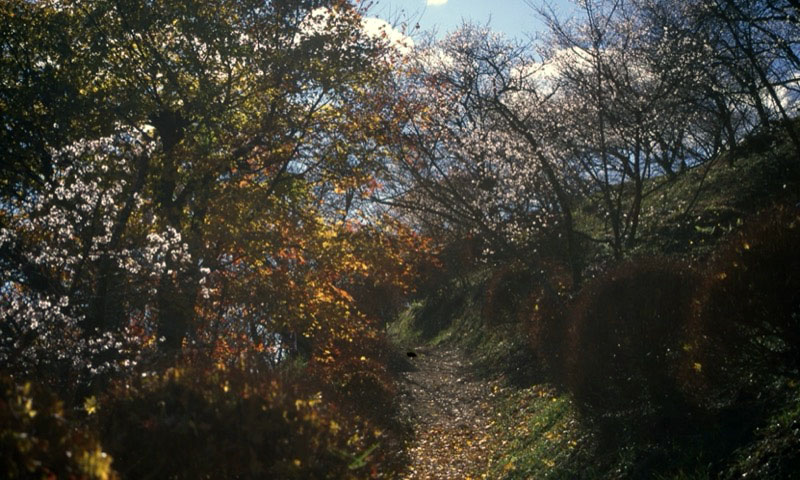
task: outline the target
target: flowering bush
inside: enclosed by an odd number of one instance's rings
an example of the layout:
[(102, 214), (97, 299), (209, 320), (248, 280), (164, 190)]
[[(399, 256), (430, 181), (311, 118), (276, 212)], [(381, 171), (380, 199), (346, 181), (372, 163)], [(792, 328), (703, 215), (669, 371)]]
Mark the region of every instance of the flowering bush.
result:
[[(55, 153), (57, 172), (39, 193), (33, 193), (21, 200), (12, 200), (3, 211), (4, 225), (0, 232), (0, 247), (5, 265), (0, 278), (2, 282), (0, 313), (7, 321), (2, 325), (4, 335), (0, 339), (0, 358), (8, 367), (25, 374), (61, 368), (70, 373), (61, 378), (67, 385), (79, 376), (93, 376), (133, 365), (140, 341), (133, 317), (145, 320), (159, 279), (165, 275), (173, 275), (192, 260), (179, 232), (170, 227), (158, 232), (156, 217), (130, 183), (136, 182), (135, 164), (141, 157), (151, 154), (156, 145), (135, 132), (121, 131), (112, 136), (93, 141), (81, 141)], [(139, 224), (123, 235), (123, 228), (135, 213), (137, 222), (149, 220), (150, 226)]]

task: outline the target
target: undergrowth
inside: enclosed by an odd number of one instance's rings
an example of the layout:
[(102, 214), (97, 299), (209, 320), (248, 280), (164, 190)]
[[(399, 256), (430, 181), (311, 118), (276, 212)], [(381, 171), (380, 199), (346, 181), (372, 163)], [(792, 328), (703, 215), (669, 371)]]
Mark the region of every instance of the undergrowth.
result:
[[(711, 396), (688, 377), (705, 378), (712, 365), (695, 354), (705, 343), (679, 339), (698, 334), (694, 327), (697, 302), (704, 296), (687, 283), (687, 294), (664, 300), (668, 304), (685, 302), (669, 320), (676, 336), (675, 345), (667, 345), (668, 362), (653, 363), (651, 349), (661, 347), (642, 345), (640, 357), (658, 367), (663, 382), (674, 380), (677, 389), (664, 404), (675, 404), (680, 415), (667, 417), (662, 408), (651, 408), (635, 399), (612, 411), (604, 408), (605, 401), (593, 402), (587, 410), (574, 395), (575, 388), (566, 381), (563, 369), (569, 367), (561, 341), (577, 333), (560, 303), (545, 302), (536, 282), (508, 265), (493, 267), (484, 265), (452, 278), (411, 305), (388, 329), (391, 338), (405, 346), (451, 344), (470, 354), (479, 374), (502, 380), (503, 387), (493, 395), (491, 415), (494, 423), (485, 440), (492, 442), (489, 466), (483, 477), (494, 479), (563, 478), (621, 478), (694, 479), (725, 478), (792, 478), (800, 469), (800, 399), (795, 363), (788, 366), (792, 373), (749, 372), (750, 359), (735, 374), (752, 387), (739, 389), (726, 397)], [(664, 258), (664, 265), (684, 264), (710, 279), (719, 273), (719, 253), (755, 220), (757, 213), (778, 204), (789, 210), (800, 207), (800, 166), (789, 143), (772, 136), (743, 143), (732, 158), (729, 152), (709, 165), (697, 167), (670, 181), (655, 178), (650, 184), (651, 193), (644, 201), (640, 236), (627, 258)], [(613, 295), (614, 288), (632, 288), (639, 283), (612, 285), (610, 253), (597, 243), (589, 256), (588, 276), (610, 287), (604, 295)], [(577, 229), (590, 236), (601, 237), (604, 226), (578, 214)], [(608, 318), (629, 314), (631, 322), (654, 312), (609, 306)], [(531, 323), (546, 317), (551, 326), (564, 332), (559, 336), (531, 328)], [(591, 388), (613, 402), (619, 386), (601, 383)], [(647, 386), (653, 372), (642, 368), (634, 374)], [(627, 297), (632, 306), (639, 297), (648, 298), (646, 287)], [(573, 306), (580, 296), (567, 294), (561, 299)], [(752, 296), (743, 291), (736, 294), (739, 303)], [(636, 345), (635, 328), (626, 342)], [(625, 372), (620, 372), (619, 385), (626, 384)], [(592, 304), (583, 317), (594, 316)], [(647, 394), (660, 399), (660, 389)], [(726, 302), (725, 296), (713, 300), (718, 304)], [(755, 248), (749, 241), (744, 249)]]

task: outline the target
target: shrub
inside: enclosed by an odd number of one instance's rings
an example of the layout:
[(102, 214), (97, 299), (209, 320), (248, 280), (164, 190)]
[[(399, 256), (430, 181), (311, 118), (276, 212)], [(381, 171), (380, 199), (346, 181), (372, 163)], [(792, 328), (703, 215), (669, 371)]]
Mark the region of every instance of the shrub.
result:
[(62, 402), (46, 390), (29, 382), (22, 382), (6, 376), (0, 376), (0, 475), (8, 479), (49, 478), (90, 479), (105, 480), (118, 478), (111, 466), (112, 458), (104, 452), (94, 433), (74, 420), (66, 416)]
[(682, 329), (689, 313), (691, 296), (695, 282), (695, 274), (682, 264), (652, 259), (629, 262), (587, 284), (571, 308), (567, 343), (565, 380), (577, 403), (585, 412), (593, 414), (618, 413), (637, 410), (666, 413), (667, 409), (678, 408), (682, 401), (675, 375), (678, 365)]
[(347, 337), (337, 335), (324, 341), (313, 355), (307, 372), (309, 381), (320, 388), (324, 398), (334, 405), (340, 415), (350, 420), (354, 430), (360, 431), (364, 447), (371, 448), (369, 458), (370, 466), (387, 474), (403, 467), (407, 431), (398, 414), (398, 395), (394, 374), (389, 365), (400, 355), (384, 336), (373, 329), (366, 329)]
[(538, 363), (553, 382), (563, 383), (565, 343), (568, 325), (567, 318), (567, 310), (570, 300), (572, 285), (568, 267), (555, 262), (550, 262), (542, 266), (542, 277), (549, 283), (545, 284), (541, 281), (535, 282), (531, 289), (527, 299), (519, 310), (520, 321), (526, 326), (529, 343)]
[(109, 392), (99, 411), (104, 438), (113, 455), (119, 472), (126, 478), (158, 478), (185, 479), (208, 478), (273, 478), (292, 479), (349, 478), (351, 461), (346, 454), (354, 448), (347, 443), (347, 425), (323, 397), (303, 389), (301, 383), (263, 373), (253, 376), (245, 370), (226, 370), (206, 371), (189, 368), (169, 370), (161, 375), (149, 375), (132, 384), (118, 385)]
[(525, 308), (521, 310), (527, 319), (528, 338), (533, 352), (538, 362), (553, 381), (561, 384), (563, 373), (565, 331), (567, 327), (567, 301), (566, 294), (542, 287), (538, 287), (531, 294)]
[(500, 267), (493, 272), (486, 285), (481, 317), (489, 324), (496, 324), (516, 320), (516, 312), (520, 311), (534, 286), (534, 282), (529, 271), (520, 265), (511, 264)]
[(800, 367), (800, 211), (794, 207), (777, 207), (757, 215), (720, 247), (710, 261), (694, 306), (691, 329), (692, 355), (687, 370), (702, 379), (703, 385), (719, 392), (739, 388), (750, 376), (776, 373), (797, 378)]
[(423, 292), (435, 291), (441, 285), (455, 278), (462, 280), (479, 265), (485, 243), (481, 237), (468, 234), (456, 239), (452, 239), (440, 248), (434, 262), (423, 264), (420, 273), (420, 281), (418, 291)]
[(327, 396), (350, 415), (367, 419), (373, 423), (383, 423), (392, 422), (391, 413), (395, 407), (397, 393), (394, 381), (388, 367), (394, 349), (381, 334), (374, 333), (370, 335), (363, 334), (354, 336), (350, 340), (338, 339), (327, 342), (313, 358), (311, 372), (319, 380), (319, 384), (327, 388)]

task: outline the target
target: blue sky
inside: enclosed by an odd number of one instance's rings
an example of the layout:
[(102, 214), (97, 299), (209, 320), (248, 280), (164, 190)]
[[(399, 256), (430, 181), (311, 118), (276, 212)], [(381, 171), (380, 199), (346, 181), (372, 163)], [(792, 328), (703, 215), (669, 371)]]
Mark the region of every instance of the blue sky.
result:
[[(411, 26), (417, 21), (422, 29), (427, 30), (436, 28), (440, 36), (459, 26), (463, 20), (471, 20), (479, 24), (485, 24), (491, 20), (490, 27), (511, 37), (523, 40), (543, 27), (534, 11), (525, 0), (377, 0), (370, 14), (392, 21), (398, 16), (411, 20)], [(572, 3), (568, 0), (546, 0), (559, 11), (568, 12)], [(533, 0), (537, 2), (544, 0)]]

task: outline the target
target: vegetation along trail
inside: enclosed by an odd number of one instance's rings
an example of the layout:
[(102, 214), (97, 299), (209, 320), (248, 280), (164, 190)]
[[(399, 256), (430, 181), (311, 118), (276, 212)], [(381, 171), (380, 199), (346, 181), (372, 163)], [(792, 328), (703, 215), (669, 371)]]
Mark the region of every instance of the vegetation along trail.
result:
[[(800, 86), (800, 0), (510, 0), (487, 2), (432, 0), (0, 0), (0, 479), (477, 480), (800, 479)], [(488, 13), (501, 10), (521, 22), (489, 22)]]
[(451, 346), (441, 345), (413, 351), (417, 355), (410, 359), (410, 367), (402, 376), (401, 395), (402, 413), (412, 424), (414, 433), (409, 452), (410, 461), (403, 479), (454, 479), (481, 478), (489, 460), (491, 443), (488, 431), (492, 424), (491, 415), (491, 402), (498, 388), (495, 381), (483, 379), (476, 375), (472, 363), (463, 352)]

